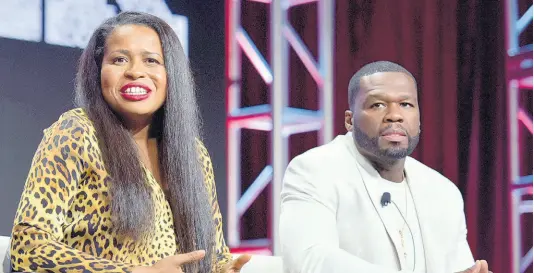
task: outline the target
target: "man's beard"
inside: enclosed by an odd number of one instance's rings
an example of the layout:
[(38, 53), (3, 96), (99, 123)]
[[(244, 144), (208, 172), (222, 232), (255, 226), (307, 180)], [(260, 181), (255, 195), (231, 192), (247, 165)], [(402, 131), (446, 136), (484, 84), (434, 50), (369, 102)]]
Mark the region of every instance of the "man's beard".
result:
[(353, 137), (357, 145), (373, 155), (378, 158), (388, 160), (395, 160), (402, 159), (406, 157), (412, 153), (415, 149), (419, 141), (419, 134), (412, 137), (406, 131), (406, 135), (408, 139), (408, 148), (398, 147), (391, 147), (383, 149), (379, 149), (379, 137), (370, 137), (356, 126), (354, 126), (353, 133)]

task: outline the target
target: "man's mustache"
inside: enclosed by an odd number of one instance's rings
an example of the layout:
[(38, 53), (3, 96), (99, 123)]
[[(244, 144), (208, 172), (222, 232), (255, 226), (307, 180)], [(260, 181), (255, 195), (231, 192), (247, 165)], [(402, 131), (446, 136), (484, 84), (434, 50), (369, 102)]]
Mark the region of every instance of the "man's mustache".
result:
[(405, 128), (401, 125), (393, 125), (391, 124), (387, 126), (379, 131), (379, 135), (383, 135), (386, 131), (391, 130), (400, 130), (404, 132), (406, 134), (404, 135), (410, 136)]

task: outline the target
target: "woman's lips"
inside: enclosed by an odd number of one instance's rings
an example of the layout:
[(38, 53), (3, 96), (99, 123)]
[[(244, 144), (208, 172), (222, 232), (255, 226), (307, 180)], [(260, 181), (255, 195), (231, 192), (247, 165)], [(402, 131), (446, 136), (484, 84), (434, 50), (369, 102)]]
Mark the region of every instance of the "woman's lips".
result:
[(150, 95), (151, 91), (149, 87), (143, 84), (137, 83), (131, 83), (124, 85), (120, 90), (121, 96), (125, 99), (131, 101), (141, 101), (147, 99)]

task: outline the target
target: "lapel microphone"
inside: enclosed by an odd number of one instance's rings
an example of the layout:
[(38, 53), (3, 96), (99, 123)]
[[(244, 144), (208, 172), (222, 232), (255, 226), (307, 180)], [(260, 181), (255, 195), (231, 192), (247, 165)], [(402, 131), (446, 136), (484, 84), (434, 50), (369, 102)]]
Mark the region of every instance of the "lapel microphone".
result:
[[(411, 236), (413, 249), (414, 256), (413, 257), (413, 271), (415, 271), (416, 267), (416, 249), (414, 237), (411, 229), (403, 214), (401, 212), (397, 205), (391, 198), (391, 194), (388, 192), (384, 192), (381, 198), (380, 202), (383, 208), (391, 203), (392, 203), (401, 216), (409, 231)], [(405, 201), (408, 202), (408, 200)]]
[(384, 192), (381, 198), (380, 204), (381, 202), (382, 207), (387, 206), (390, 202), (391, 204), (391, 194), (388, 192)]

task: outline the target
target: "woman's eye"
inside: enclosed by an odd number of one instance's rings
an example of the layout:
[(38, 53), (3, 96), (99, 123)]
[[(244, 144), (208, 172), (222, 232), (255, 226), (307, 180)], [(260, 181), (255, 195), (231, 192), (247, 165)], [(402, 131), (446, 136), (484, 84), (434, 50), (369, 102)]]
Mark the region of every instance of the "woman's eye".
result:
[(117, 57), (113, 59), (113, 63), (123, 63), (127, 62), (127, 59), (124, 57)]
[(160, 64), (160, 62), (156, 59), (152, 58), (148, 58), (147, 61), (148, 63), (153, 64)]

